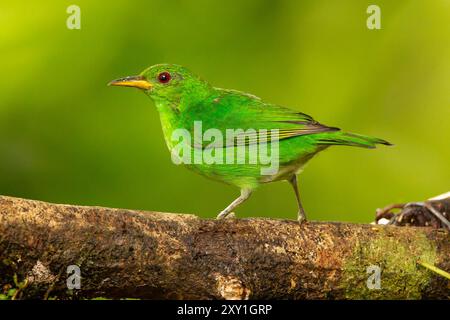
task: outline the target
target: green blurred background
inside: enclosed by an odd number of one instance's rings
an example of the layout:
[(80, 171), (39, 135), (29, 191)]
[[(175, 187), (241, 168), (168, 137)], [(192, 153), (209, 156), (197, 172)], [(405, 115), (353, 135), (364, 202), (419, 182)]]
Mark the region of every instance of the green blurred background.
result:
[[(450, 176), (450, 0), (352, 1), (279, 1), (245, 0), (209, 1), (205, 0), (87, 1), (60, 1), (1, 2), (0, 8), (0, 194), (65, 203), (176, 212), (196, 213), (204, 217), (213, 217), (239, 194), (236, 188), (206, 179), (172, 163), (164, 142), (156, 109), (148, 98), (136, 90), (106, 87), (107, 82), (118, 77), (136, 74), (149, 65), (165, 62), (184, 65), (216, 86), (250, 92), (270, 102), (288, 106), (312, 115), (321, 122), (355, 132), (380, 137), (393, 142), (395, 146), (370, 150), (342, 147), (330, 148), (311, 161), (299, 179), (304, 205), (311, 220), (373, 221), (375, 208), (394, 202), (418, 201), (448, 191)], [(264, 216), (296, 218), (295, 198), (287, 182), (279, 182), (263, 186), (236, 212), (239, 217)], [(66, 29), (67, 7), (75, 3), (81, 7), (81, 30)], [(368, 4), (381, 6), (381, 30), (369, 30), (366, 26)]]

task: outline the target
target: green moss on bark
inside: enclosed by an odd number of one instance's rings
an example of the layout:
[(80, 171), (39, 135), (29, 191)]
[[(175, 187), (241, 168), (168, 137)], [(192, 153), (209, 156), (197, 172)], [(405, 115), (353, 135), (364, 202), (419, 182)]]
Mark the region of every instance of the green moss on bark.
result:
[[(351, 299), (420, 299), (423, 291), (429, 283), (432, 273), (428, 270), (418, 265), (416, 261), (420, 260), (434, 265), (436, 261), (436, 249), (421, 231), (411, 233), (411, 237), (407, 240), (400, 240), (386, 233), (380, 228), (378, 236), (370, 241), (362, 242), (358, 243), (350, 257), (345, 261), (343, 270), (342, 283), (342, 287), (345, 291), (346, 298)], [(380, 267), (381, 273), (381, 284), (380, 289), (369, 289), (367, 283), (368, 279), (372, 273), (368, 273), (367, 268), (372, 265)]]

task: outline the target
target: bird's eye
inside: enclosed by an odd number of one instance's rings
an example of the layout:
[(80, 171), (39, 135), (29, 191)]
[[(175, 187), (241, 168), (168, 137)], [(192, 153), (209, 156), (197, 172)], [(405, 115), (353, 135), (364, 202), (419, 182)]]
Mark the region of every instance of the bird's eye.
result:
[(159, 82), (165, 84), (163, 83), (168, 83), (170, 81), (171, 77), (170, 73), (166, 72), (163, 72), (158, 75), (158, 80)]

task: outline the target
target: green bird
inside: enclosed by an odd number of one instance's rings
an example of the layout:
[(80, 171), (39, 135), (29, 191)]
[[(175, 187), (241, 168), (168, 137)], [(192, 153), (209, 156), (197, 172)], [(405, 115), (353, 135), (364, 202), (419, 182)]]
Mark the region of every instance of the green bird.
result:
[(306, 221), (306, 214), (301, 203), (297, 181), (297, 176), (308, 161), (319, 152), (333, 145), (353, 146), (373, 149), (377, 144), (392, 145), (384, 140), (357, 134), (343, 132), (339, 128), (323, 125), (308, 115), (285, 107), (265, 102), (256, 96), (235, 90), (223, 89), (214, 87), (182, 66), (171, 64), (158, 64), (148, 68), (139, 75), (114, 80), (108, 85), (132, 87), (140, 89), (152, 99), (159, 113), (166, 144), (171, 152), (173, 161), (209, 178), (236, 186), (241, 190), (241, 195), (217, 215), (218, 219), (224, 218), (249, 197), (255, 189), (262, 184), (275, 181), (286, 180), (290, 183), (295, 193), (298, 207), (298, 219), (300, 223)]

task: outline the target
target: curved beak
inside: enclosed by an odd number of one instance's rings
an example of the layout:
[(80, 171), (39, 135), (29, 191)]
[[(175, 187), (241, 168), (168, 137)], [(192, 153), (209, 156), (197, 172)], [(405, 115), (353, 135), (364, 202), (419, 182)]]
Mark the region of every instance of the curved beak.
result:
[(152, 88), (152, 83), (148, 82), (146, 78), (142, 76), (131, 76), (123, 78), (114, 80), (109, 83), (108, 82), (108, 86), (119, 86), (134, 87), (139, 89), (148, 90)]

